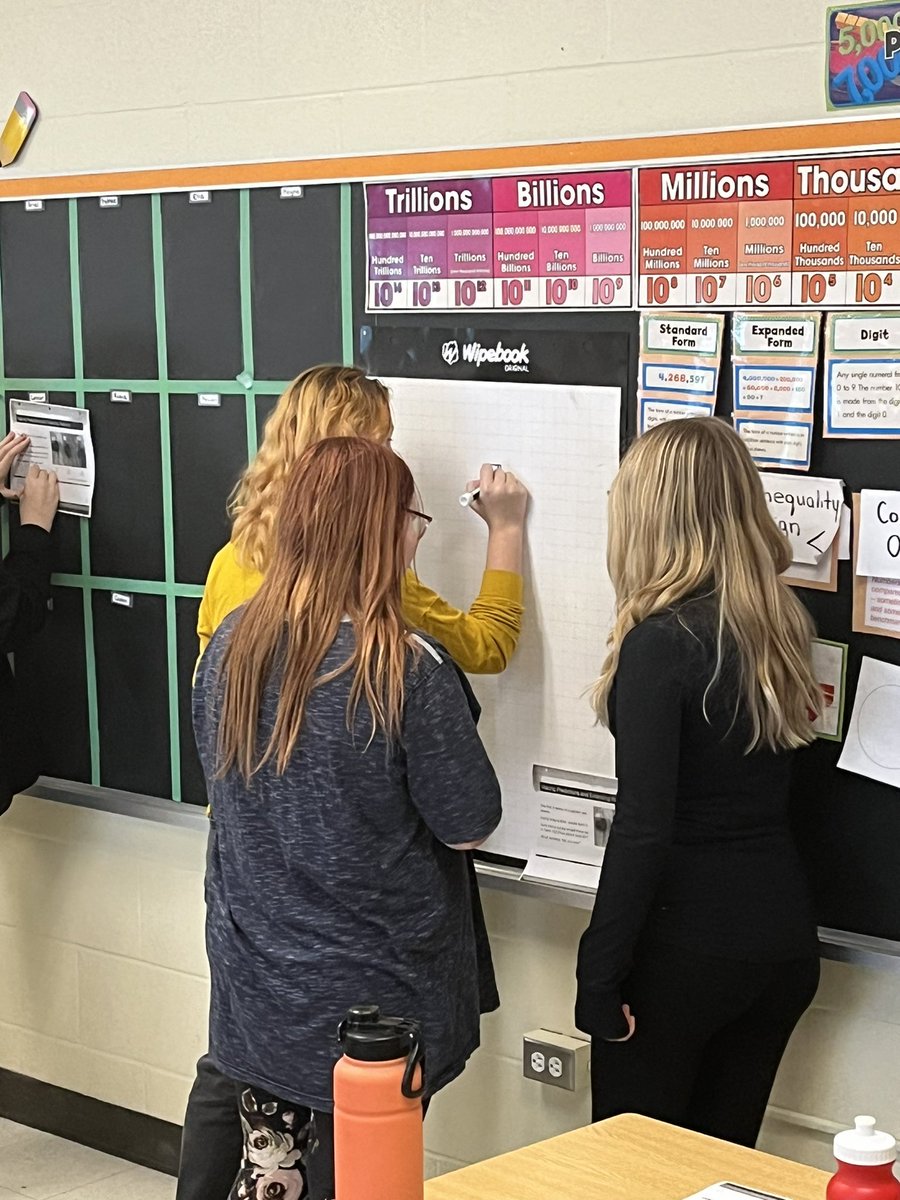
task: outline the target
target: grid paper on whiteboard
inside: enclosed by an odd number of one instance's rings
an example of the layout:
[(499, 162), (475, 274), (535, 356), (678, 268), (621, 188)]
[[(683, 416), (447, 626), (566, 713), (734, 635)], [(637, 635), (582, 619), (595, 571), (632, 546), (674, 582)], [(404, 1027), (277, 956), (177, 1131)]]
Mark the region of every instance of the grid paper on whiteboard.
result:
[(479, 591), (488, 531), (479, 517), (459, 504), (459, 496), (484, 462), (500, 463), (520, 476), (531, 492), (524, 571), (526, 612), (518, 651), (504, 675), (471, 677), (483, 710), (479, 728), (502, 785), (504, 820), (484, 849), (525, 860), (535, 848), (540, 795), (532, 784), (533, 764), (598, 775), (613, 775), (613, 739), (595, 723), (586, 692), (598, 673), (614, 608), (614, 593), (606, 571), (607, 494), (618, 466), (620, 395), (619, 388), (454, 382), (385, 378), (392, 393), (396, 432), (392, 443), (413, 470), (425, 510), (436, 518), (417, 552), (416, 567), (422, 580), (459, 608), (468, 608)]

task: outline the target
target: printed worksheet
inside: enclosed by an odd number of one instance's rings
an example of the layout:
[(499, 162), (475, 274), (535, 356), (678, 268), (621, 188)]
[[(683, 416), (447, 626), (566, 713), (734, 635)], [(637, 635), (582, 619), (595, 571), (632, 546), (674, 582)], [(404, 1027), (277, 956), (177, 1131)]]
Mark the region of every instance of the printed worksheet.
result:
[(87, 517), (91, 516), (95, 474), (89, 410), (68, 406), (12, 399), (10, 403), (10, 431), (30, 437), (30, 446), (13, 467), (10, 487), (21, 490), (30, 467), (34, 465), (57, 474), (59, 484), (59, 512)]

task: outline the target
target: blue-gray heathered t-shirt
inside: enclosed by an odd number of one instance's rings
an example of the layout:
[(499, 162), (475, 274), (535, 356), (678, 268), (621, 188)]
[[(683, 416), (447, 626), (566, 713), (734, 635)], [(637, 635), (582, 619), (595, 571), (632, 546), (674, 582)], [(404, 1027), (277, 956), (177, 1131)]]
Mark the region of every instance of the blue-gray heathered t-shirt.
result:
[[(479, 992), (470, 885), (465, 854), (448, 847), (485, 838), (499, 824), (500, 791), (454, 666), (437, 647), (420, 639), (419, 654), (409, 653), (401, 738), (390, 751), (380, 731), (370, 743), (369, 707), (360, 703), (353, 732), (347, 730), (346, 714), (352, 671), (312, 691), (296, 749), (282, 777), (269, 763), (247, 785), (235, 770), (217, 780), (216, 756), (221, 702), (220, 664), (238, 615), (233, 613), (220, 627), (200, 663), (194, 690), (194, 725), (213, 815), (206, 883), (208, 953), (211, 967), (210, 1052), (220, 1071), (239, 1082), (257, 1085), (284, 1099), (319, 1110), (331, 1110), (337, 1027), (350, 1005), (376, 1002), (387, 1015), (419, 1019), (426, 1046), (426, 1094), (432, 1094), (459, 1074), (479, 1042)], [(353, 627), (344, 622), (322, 665), (323, 674), (345, 662), (353, 647)], [(277, 672), (266, 687), (258, 731), (261, 746), (273, 729), (279, 684)]]

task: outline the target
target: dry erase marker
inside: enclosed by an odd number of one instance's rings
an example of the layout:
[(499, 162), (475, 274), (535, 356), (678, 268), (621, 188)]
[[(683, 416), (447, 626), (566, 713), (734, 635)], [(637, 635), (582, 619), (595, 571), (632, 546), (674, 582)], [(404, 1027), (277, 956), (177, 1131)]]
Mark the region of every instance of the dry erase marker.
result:
[[(460, 506), (467, 507), (480, 496), (480, 486), (471, 491), (463, 493), (459, 498)], [(501, 464), (492, 462), (491, 466), (494, 471), (500, 469)]]

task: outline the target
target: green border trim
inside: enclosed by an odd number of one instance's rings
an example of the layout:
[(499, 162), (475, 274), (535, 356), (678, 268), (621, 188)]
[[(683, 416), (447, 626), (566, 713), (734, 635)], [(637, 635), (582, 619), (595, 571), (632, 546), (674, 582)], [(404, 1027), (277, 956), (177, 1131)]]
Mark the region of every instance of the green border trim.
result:
[(353, 322), (352, 238), (352, 203), (351, 184), (341, 184), (340, 200), (341, 292), (342, 333), (342, 352), (344, 365), (353, 365), (355, 360)]
[[(68, 202), (69, 246), (69, 260), (72, 318), (74, 377), (73, 386), (64, 390), (74, 390), (76, 406), (83, 409), (85, 404), (83, 338), (80, 287), (80, 259), (78, 213), (78, 200), (72, 197)], [(92, 784), (99, 787), (101, 780), (101, 756), (99, 730), (99, 703), (94, 635), (92, 597), (89, 590), (84, 590), (82, 596), (85, 644), (85, 658), (88, 720)], [(87, 578), (90, 574), (90, 532), (87, 519), (80, 519), (80, 545), (82, 574)]]
[[(162, 484), (162, 508), (164, 539), (164, 554), (167, 645), (167, 658), (170, 759), (172, 800), (179, 801), (181, 797), (181, 769), (177, 653), (177, 632), (175, 598), (174, 592), (167, 590), (175, 584), (173, 512), (173, 486), (171, 460), (171, 435), (168, 392), (160, 391), (159, 402)], [(161, 201), (159, 192), (151, 196), (151, 223), (153, 258), (154, 294), (159, 378), (167, 378), (167, 349), (164, 266)]]

